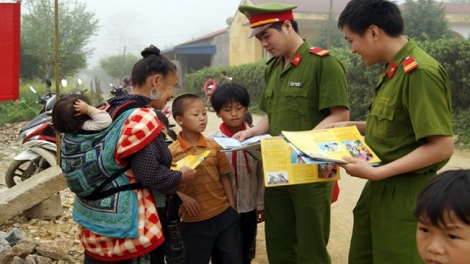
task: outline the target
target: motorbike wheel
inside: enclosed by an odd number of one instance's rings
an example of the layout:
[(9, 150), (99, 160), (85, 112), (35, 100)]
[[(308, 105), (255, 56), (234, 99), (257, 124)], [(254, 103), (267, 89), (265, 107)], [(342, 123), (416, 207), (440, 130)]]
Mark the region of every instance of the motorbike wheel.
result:
[(5, 174), (5, 182), (8, 188), (12, 187), (19, 183), (28, 179), (32, 176), (50, 167), (50, 165), (44, 158), (40, 157), (33, 160), (14, 160), (9, 166)]
[(206, 98), (206, 104), (207, 110), (212, 112), (213, 111), (214, 111), (211, 105), (211, 100), (210, 98)]

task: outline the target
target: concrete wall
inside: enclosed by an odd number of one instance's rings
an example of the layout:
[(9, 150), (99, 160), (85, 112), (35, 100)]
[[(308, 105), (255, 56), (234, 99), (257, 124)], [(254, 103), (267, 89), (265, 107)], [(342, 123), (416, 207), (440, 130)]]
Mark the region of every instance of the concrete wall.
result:
[(229, 63), (229, 57), (230, 47), (229, 43), (230, 43), (229, 33), (228, 31), (225, 33), (217, 36), (213, 39), (212, 44), (216, 45), (216, 54), (213, 55), (211, 59), (211, 66), (214, 67), (227, 66)]
[(251, 30), (249, 26), (248, 19), (244, 15), (239, 12), (237, 12), (233, 19), (233, 21), (229, 30), (230, 45), (229, 64), (230, 66), (234, 66), (253, 62), (261, 58), (261, 46), (256, 38), (252, 38), (248, 39), (249, 32)]

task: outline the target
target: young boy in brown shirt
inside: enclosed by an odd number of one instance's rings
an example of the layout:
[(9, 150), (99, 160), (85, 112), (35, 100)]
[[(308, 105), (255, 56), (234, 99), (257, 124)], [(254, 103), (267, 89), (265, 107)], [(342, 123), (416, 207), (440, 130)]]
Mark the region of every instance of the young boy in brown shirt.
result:
[(233, 170), (225, 154), (220, 152), (221, 148), (215, 141), (204, 137), (202, 133), (205, 129), (207, 124), (207, 115), (204, 101), (198, 96), (193, 94), (185, 94), (175, 99), (172, 106), (172, 114), (176, 122), (181, 126), (182, 130), (178, 135), (178, 139), (169, 147), (175, 162), (189, 155), (197, 155), (207, 150), (212, 152), (196, 169), (197, 173), (195, 178), (181, 183), (178, 193), (183, 201), (181, 211), (182, 217), (181, 232), (185, 253), (185, 263), (208, 263), (213, 249), (217, 250), (226, 263), (242, 263), (240, 228), (240, 218), (237, 212), (229, 174)]

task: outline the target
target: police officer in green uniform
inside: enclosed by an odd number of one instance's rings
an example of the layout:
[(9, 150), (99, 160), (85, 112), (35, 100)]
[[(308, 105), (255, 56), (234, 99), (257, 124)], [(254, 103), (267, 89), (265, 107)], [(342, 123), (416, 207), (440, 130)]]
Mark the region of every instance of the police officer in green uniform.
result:
[(354, 210), (354, 224), (349, 256), (349, 264), (393, 263), (408, 264), (423, 263), (418, 253), (415, 237), (417, 227), (413, 212), (418, 194), (423, 187), (449, 159), (453, 151), (453, 140), (450, 87), (447, 73), (439, 63), (403, 35), (404, 24), (399, 9), (396, 4), (383, 0), (352, 0), (347, 5), (338, 20), (338, 25), (351, 45), (351, 52), (359, 54), (367, 66), (382, 62), (387, 63), (383, 72), (379, 77), (366, 122), (349, 122), (332, 125), (338, 126), (355, 124), (364, 135), (366, 142), (383, 162), (377, 167), (373, 167), (366, 162), (356, 158), (344, 158), (351, 162), (343, 167), (349, 175), (368, 180)]
[[(242, 140), (248, 137), (265, 133), (278, 136), (282, 130), (299, 131), (324, 128), (327, 124), (349, 120), (349, 102), (345, 75), (343, 65), (326, 51), (312, 46), (299, 35), (296, 21), (294, 20), (292, 10), (297, 6), (275, 3), (269, 3), (255, 6), (241, 5), (238, 10), (248, 17), (252, 30), (249, 37), (255, 36), (265, 50), (274, 57), (267, 63), (265, 75), (266, 85), (260, 100), (259, 107), (267, 113), (252, 129), (241, 132), (233, 136)], [(328, 242), (330, 229), (330, 208), (333, 182), (324, 182), (267, 188), (265, 192), (265, 229), (268, 258), (270, 264), (307, 263), (331, 263), (326, 247)]]

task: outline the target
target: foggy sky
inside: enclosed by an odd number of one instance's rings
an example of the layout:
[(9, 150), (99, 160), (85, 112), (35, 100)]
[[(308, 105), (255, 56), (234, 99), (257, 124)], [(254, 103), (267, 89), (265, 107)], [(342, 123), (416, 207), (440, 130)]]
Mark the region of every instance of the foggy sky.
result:
[(162, 50), (173, 46), (227, 27), (226, 18), (235, 16), (240, 0), (95, 0), (91, 1), (79, 0), (87, 5), (87, 10), (95, 12), (96, 16), (100, 21), (100, 29), (98, 35), (92, 38), (90, 46), (95, 49), (94, 53), (89, 62), (89, 68), (98, 64), (100, 58), (123, 53), (126, 47), (126, 53), (131, 53), (140, 57), (140, 51), (151, 44), (155, 45)]
[[(99, 20), (100, 29), (97, 36), (92, 37), (90, 47), (94, 48), (94, 52), (88, 63), (88, 68), (98, 65), (99, 59), (113, 55), (123, 54), (125, 47), (125, 52), (140, 56), (140, 51), (152, 44), (163, 50), (227, 27), (226, 19), (235, 15), (241, 0), (77, 0), (87, 5), (87, 10), (95, 12), (96, 16)], [(397, 0), (399, 4), (406, 0)], [(279, 2), (283, 0), (272, 0)], [(311, 0), (313, 4), (316, 0)]]

